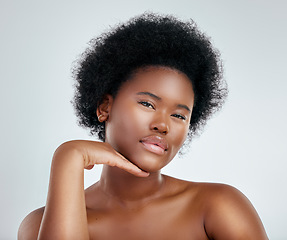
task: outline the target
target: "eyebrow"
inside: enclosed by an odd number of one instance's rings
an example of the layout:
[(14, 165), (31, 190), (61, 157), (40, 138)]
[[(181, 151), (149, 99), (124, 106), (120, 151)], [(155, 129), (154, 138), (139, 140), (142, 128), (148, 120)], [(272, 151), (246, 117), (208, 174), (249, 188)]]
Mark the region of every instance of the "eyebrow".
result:
[(161, 98), (149, 92), (138, 92), (137, 95), (147, 95), (157, 100), (163, 100)]
[(185, 109), (190, 113), (191, 112), (190, 108), (186, 105), (180, 104), (178, 104), (177, 107)]
[[(160, 97), (152, 93), (148, 92), (138, 92), (137, 95), (147, 95), (157, 100), (162, 100)], [(178, 104), (177, 107), (185, 109), (189, 112), (191, 112), (190, 108), (186, 105), (182, 104)]]

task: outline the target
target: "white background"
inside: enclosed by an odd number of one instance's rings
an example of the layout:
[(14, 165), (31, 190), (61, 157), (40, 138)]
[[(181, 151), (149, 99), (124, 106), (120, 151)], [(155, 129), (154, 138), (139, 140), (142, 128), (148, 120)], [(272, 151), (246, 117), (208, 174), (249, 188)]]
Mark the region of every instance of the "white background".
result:
[[(287, 18), (285, 1), (271, 0), (236, 1), (222, 0), (184, 0), (168, 1), (164, 0), (126, 1), (65, 1), (0, 0), (0, 26), (1, 40), (0, 49), (1, 157), (0, 180), (1, 197), (0, 212), (0, 239), (6, 240), (15, 239), (20, 222), (29, 212), (45, 204), (48, 184), (51, 158), (56, 147), (63, 142), (72, 139), (93, 139), (86, 130), (78, 127), (70, 101), (73, 95), (73, 83), (70, 70), (73, 62), (86, 47), (89, 40), (115, 24), (148, 10), (157, 12), (174, 14), (182, 19), (193, 18), (202, 30), (212, 37), (215, 46), (221, 51), (225, 67), (225, 77), (228, 81), (230, 93), (224, 109), (210, 121), (201, 136), (193, 141), (190, 151), (182, 158), (176, 158), (163, 172), (179, 178), (195, 181), (223, 182), (237, 187), (252, 201), (264, 224), (270, 239), (277, 240), (287, 239), (286, 227), (287, 203), (286, 185), (287, 181), (286, 149), (287, 89), (286, 77), (287, 35), (286, 30)], [(86, 186), (91, 184), (100, 176), (100, 167), (87, 173)]]

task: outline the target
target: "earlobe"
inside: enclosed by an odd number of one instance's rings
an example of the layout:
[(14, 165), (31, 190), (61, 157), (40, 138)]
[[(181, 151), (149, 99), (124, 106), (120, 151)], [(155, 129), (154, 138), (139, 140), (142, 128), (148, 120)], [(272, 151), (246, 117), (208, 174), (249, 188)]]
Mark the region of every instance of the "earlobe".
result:
[(97, 110), (98, 121), (100, 122), (104, 122), (108, 120), (112, 105), (113, 101), (113, 99), (112, 95), (108, 94), (104, 96), (102, 101), (99, 106)]
[(99, 122), (103, 122), (107, 120), (107, 118), (101, 114), (101, 115), (98, 116), (98, 120)]

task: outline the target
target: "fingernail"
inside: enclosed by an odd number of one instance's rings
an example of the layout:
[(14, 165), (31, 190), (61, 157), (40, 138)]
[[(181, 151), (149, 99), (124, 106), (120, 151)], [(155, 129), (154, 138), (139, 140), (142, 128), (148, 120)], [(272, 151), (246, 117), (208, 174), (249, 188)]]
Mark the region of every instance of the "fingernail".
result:
[(144, 177), (147, 177), (151, 174), (149, 173), (144, 171), (140, 172), (143, 174), (140, 174)]

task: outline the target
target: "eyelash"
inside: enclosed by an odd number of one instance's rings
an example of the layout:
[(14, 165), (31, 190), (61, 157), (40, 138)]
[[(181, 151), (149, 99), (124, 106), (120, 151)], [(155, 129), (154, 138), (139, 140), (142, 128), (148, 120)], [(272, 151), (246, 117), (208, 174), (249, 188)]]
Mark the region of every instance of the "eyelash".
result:
[[(139, 101), (138, 103), (148, 108), (151, 108), (155, 110), (154, 106), (150, 103), (146, 101)], [(186, 120), (186, 117), (182, 115), (178, 114), (172, 114), (174, 115), (170, 115), (172, 116), (182, 120)]]
[(180, 119), (185, 120), (186, 120), (186, 117), (182, 116), (184, 115), (176, 114), (171, 115), (173, 116)]
[(138, 103), (146, 107), (150, 108), (151, 107), (153, 109), (155, 109), (153, 105), (150, 103), (146, 101), (139, 101)]

